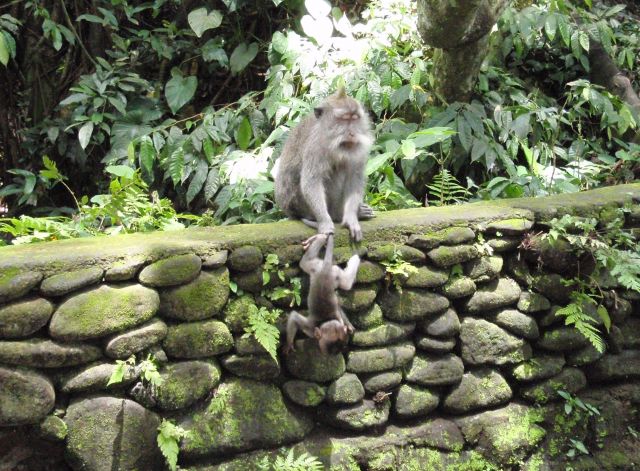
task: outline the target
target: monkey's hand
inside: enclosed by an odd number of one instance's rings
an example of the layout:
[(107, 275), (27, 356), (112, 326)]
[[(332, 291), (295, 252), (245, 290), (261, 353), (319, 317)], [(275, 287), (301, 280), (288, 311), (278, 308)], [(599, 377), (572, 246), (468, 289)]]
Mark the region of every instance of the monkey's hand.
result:
[(350, 233), (351, 238), (355, 241), (358, 242), (362, 240), (362, 232), (359, 221), (358, 222), (357, 216), (345, 216), (342, 223), (344, 227), (348, 228)]
[(328, 220), (330, 221), (322, 222), (318, 222), (318, 233), (326, 235), (329, 234), (334, 234), (335, 230), (333, 221)]
[(295, 350), (293, 343), (287, 343), (283, 348), (282, 350), (285, 355), (287, 355)]
[(327, 237), (328, 239), (328, 235), (323, 233), (319, 233), (310, 237), (302, 242), (302, 247), (303, 245), (304, 250), (307, 250), (311, 245), (314, 241), (322, 239), (322, 244), (323, 246), (326, 242)]

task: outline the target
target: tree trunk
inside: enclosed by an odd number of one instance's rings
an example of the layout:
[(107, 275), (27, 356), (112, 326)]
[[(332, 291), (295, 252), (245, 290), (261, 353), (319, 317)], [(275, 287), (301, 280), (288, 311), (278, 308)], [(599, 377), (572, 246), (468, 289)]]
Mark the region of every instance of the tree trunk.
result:
[(488, 36), (493, 26), (508, 3), (507, 0), (418, 0), (418, 30), (426, 44), (438, 49), (434, 55), (435, 83), (435, 91), (443, 101), (448, 102), (470, 100), (479, 69), (488, 51)]

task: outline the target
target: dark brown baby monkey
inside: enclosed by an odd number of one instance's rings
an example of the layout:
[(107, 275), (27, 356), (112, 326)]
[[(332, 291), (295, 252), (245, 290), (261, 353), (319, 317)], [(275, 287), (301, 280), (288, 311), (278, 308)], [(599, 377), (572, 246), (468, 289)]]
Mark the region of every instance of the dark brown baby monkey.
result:
[(307, 117), (291, 131), (273, 171), (275, 182), (275, 199), (277, 204), (289, 217), (301, 219), (305, 224), (318, 229), (318, 233), (334, 233), (334, 220), (349, 229), (351, 237), (357, 242), (363, 238), (359, 220), (374, 218), (373, 210), (363, 202), (365, 179), (365, 166), (373, 140), (368, 116), (359, 102), (347, 95), (342, 87), (313, 110), (314, 114)]
[[(306, 318), (294, 310), (289, 314), (286, 331), (287, 335), (287, 343), (284, 350), (286, 354), (294, 349), (293, 343), (296, 333), (300, 328), (307, 336), (318, 339), (320, 351), (325, 354), (338, 352), (346, 345), (349, 333), (355, 331), (339, 304), (336, 288), (349, 290), (354, 283), (360, 262), (360, 257), (356, 254), (349, 259), (345, 270), (333, 264), (333, 251), (334, 239), (333, 234), (316, 234), (303, 243), (306, 251), (300, 263), (300, 267), (310, 276), (310, 285), (307, 301), (309, 314)], [(318, 254), (326, 242), (324, 259), (320, 259)]]

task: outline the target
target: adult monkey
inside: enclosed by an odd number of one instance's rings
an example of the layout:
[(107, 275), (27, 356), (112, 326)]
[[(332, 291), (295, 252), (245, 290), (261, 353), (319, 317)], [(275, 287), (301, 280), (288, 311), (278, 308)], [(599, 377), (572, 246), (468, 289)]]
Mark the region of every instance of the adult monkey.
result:
[(348, 228), (351, 236), (356, 241), (363, 239), (359, 219), (374, 218), (373, 210), (363, 202), (365, 180), (364, 169), (373, 140), (370, 121), (361, 104), (346, 94), (344, 87), (340, 87), (336, 93), (330, 96), (296, 127), (291, 131), (274, 170), (276, 204), (290, 217), (299, 218), (306, 224), (325, 234), (334, 233), (334, 221)]
[[(322, 353), (337, 353), (347, 342), (349, 334), (355, 330), (339, 304), (336, 288), (349, 290), (354, 283), (360, 262), (360, 257), (356, 254), (349, 259), (344, 270), (333, 264), (333, 234), (324, 234), (320, 233), (313, 236), (303, 243), (306, 251), (300, 263), (300, 267), (310, 276), (309, 293), (307, 299), (309, 314), (306, 318), (294, 310), (290, 313), (287, 322), (286, 330), (287, 338), (284, 352), (288, 353), (294, 349), (293, 341), (298, 330), (302, 330), (307, 336), (318, 339), (319, 348)], [(326, 242), (324, 259), (319, 258), (318, 254)]]

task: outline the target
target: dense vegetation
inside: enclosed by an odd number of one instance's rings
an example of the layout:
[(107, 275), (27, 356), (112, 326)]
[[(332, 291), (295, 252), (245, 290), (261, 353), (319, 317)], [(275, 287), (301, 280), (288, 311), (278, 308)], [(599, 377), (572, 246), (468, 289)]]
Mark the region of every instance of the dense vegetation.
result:
[(404, 0), (337, 2), (287, 0), (155, 1), (95, 0), (84, 2), (10, 1), (0, 8), (0, 196), (9, 211), (0, 228), (15, 243), (108, 233), (166, 229), (192, 224), (208, 225), (271, 221), (283, 216), (273, 205), (273, 184), (269, 174), (288, 130), (319, 100), (341, 83), (372, 112), (377, 141), (368, 164), (367, 201), (379, 210), (480, 199), (544, 195), (633, 180), (640, 169), (640, 147), (637, 141), (638, 105), (596, 84), (588, 52), (600, 44), (616, 65), (636, 84), (640, 70), (640, 22), (624, 5), (555, 0), (519, 1), (507, 8), (490, 35), (491, 51), (483, 65), (470, 103), (445, 103), (433, 93), (433, 49), (424, 46), (416, 27), (415, 2)]

